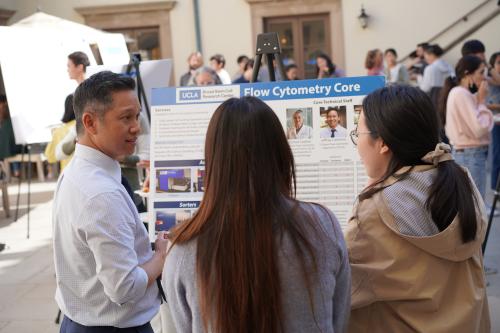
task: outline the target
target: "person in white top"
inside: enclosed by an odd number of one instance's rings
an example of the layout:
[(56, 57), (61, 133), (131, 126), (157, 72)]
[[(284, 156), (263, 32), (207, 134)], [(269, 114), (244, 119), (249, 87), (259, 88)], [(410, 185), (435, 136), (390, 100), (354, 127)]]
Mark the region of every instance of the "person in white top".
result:
[(290, 139), (311, 139), (312, 137), (312, 131), (313, 133), (312, 127), (308, 126), (309, 125), (304, 125), (303, 114), (302, 116), (303, 111), (302, 110), (298, 110), (294, 112), (293, 117), (294, 126), (288, 129), (287, 134), (287, 138)]
[(79, 51), (71, 53), (69, 56), (68, 54), (67, 67), (67, 71), (70, 79), (76, 81), (79, 85), (85, 78), (86, 69), (90, 64), (89, 59), (85, 53)]
[(439, 88), (443, 87), (446, 78), (455, 75), (455, 72), (452, 66), (440, 57), (444, 52), (439, 45), (435, 44), (427, 46), (424, 50), (424, 56), (425, 60), (429, 65), (425, 67), (422, 79), (418, 83), (420, 89), (429, 94), (433, 88)]
[(140, 131), (139, 120), (140, 106), (135, 91), (135, 82), (130, 78), (106, 71), (95, 74), (81, 83), (74, 95), (74, 105), (78, 140), (73, 158), (59, 179), (54, 197), (53, 212), (53, 236), (54, 258), (57, 286), (55, 298), (64, 316), (60, 333), (87, 332), (118, 332), (125, 331), (153, 332), (149, 322), (159, 310), (160, 296), (156, 281), (160, 275), (166, 256), (167, 241), (163, 232), (159, 234), (155, 244), (155, 253), (151, 249), (149, 238), (131, 198), (122, 184), (119, 161), (134, 152)]
[(385, 72), (386, 79), (388, 84), (409, 84), (409, 80), (410, 80), (408, 72), (406, 68), (403, 64), (397, 62), (397, 53), (395, 49), (391, 48), (384, 51), (384, 58), (386, 63)]
[(226, 61), (223, 55), (219, 54), (216, 54), (210, 58), (210, 64), (213, 70), (215, 70), (220, 79), (223, 85), (224, 84), (230, 84), (232, 83), (231, 78), (228, 72), (224, 69)]
[(347, 134), (347, 130), (339, 124), (339, 118), (338, 111), (334, 108), (328, 108), (326, 116), (326, 122), (328, 125), (328, 127), (321, 130), (320, 133), (320, 138), (329, 138), (333, 139), (340, 138), (345, 138)]

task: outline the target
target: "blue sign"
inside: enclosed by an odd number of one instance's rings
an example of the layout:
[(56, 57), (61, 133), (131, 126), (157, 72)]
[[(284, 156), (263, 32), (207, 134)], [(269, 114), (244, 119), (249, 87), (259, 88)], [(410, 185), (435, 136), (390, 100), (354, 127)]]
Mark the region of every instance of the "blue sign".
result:
[[(187, 102), (194, 103), (213, 103), (222, 102), (231, 97), (253, 96), (265, 100), (315, 99), (320, 98), (328, 98), (366, 95), (377, 89), (384, 87), (386, 79), (382, 76), (365, 76), (363, 77), (355, 77), (335, 78), (315, 80), (303, 80), (270, 82), (252, 83), (237, 85), (223, 85), (192, 88), (163, 88), (153, 89), (151, 106), (155, 106), (183, 104)], [(233, 96), (228, 96), (227, 88), (235, 87)], [(206, 97), (207, 96), (217, 96), (217, 90), (221, 90), (220, 98)], [(239, 89), (239, 95), (236, 93)]]

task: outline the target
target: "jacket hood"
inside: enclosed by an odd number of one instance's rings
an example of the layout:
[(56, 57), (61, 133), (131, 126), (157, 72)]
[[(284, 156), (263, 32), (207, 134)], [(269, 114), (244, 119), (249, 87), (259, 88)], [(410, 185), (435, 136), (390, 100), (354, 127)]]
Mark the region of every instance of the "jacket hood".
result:
[[(429, 187), (437, 173), (437, 169), (431, 165), (415, 166), (406, 178), (400, 179), (392, 176), (380, 185), (385, 188), (373, 197), (382, 220), (391, 230), (410, 243), (428, 253), (432, 255), (446, 260), (458, 262), (468, 259), (474, 255), (480, 250), (486, 229), (486, 214), (481, 196), (474, 186), (475, 194), (478, 199), (476, 210), (478, 227), (475, 240), (466, 243), (462, 241), (460, 221), (457, 215), (450, 225), (444, 231), (439, 231), (432, 219), (430, 211), (425, 206), (425, 202), (428, 196)], [(395, 174), (406, 172), (410, 167), (404, 167)], [(424, 235), (418, 237), (419, 231)]]
[(440, 72), (447, 76), (450, 75), (454, 75), (454, 70), (452, 66), (442, 59), (437, 59), (432, 65)]

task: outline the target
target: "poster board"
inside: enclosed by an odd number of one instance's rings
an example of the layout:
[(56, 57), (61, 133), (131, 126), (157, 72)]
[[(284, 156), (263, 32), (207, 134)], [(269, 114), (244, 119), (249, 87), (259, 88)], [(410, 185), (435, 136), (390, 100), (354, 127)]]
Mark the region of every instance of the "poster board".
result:
[[(2, 69), (2, 76), (17, 144), (43, 143), (51, 140), (51, 128), (59, 124), (64, 112), (64, 102), (66, 97), (76, 89), (77, 84), (68, 77), (67, 68), (68, 55), (73, 52), (80, 51), (86, 53), (91, 64), (96, 65), (94, 57), (88, 42), (78, 34), (71, 34), (64, 31), (57, 32), (39, 28), (17, 27), (0, 27), (0, 40), (3, 46), (0, 50), (0, 62)], [(106, 50), (110, 49), (114, 54), (114, 59), (129, 57), (123, 35), (102, 33), (104, 39), (99, 41), (99, 46)], [(111, 45), (106, 47), (107, 40), (113, 40)]]
[[(151, 240), (155, 237), (155, 232), (168, 229), (177, 223), (192, 216), (203, 198), (204, 154), (204, 144), (206, 132), (210, 119), (217, 107), (226, 99), (250, 95), (261, 99), (272, 108), (280, 120), (287, 135), (296, 162), (297, 199), (323, 204), (334, 212), (342, 226), (346, 224), (356, 196), (368, 182), (364, 168), (349, 134), (356, 127), (364, 96), (385, 85), (384, 76), (290, 81), (233, 85), (153, 89), (152, 101), (151, 146), (151, 167), (149, 201), (149, 227)], [(337, 111), (338, 122), (345, 130), (338, 128), (337, 135), (332, 137), (330, 127), (326, 121), (326, 112), (332, 108)], [(299, 109), (303, 119), (303, 126), (299, 132), (293, 130), (294, 124), (293, 118)]]
[(17, 144), (24, 144), (51, 141), (50, 126), (59, 124), (64, 112), (64, 103), (66, 96), (76, 88), (76, 83), (71, 81), (68, 77), (67, 68), (67, 55), (74, 50), (81, 50), (91, 55), (90, 48), (86, 45), (73, 40), (68, 44), (64, 43), (57, 35), (48, 35), (34, 29), (7, 27), (0, 27), (0, 41), (5, 47), (0, 47), (0, 61), (2, 68), (2, 75), (10, 111), (15, 137)]

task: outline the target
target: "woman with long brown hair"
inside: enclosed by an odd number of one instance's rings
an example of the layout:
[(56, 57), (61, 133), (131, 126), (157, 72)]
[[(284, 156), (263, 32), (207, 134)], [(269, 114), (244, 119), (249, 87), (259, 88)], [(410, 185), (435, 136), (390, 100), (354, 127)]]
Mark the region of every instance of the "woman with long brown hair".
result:
[(350, 301), (350, 274), (347, 254), (341, 230), (335, 216), (323, 206), (295, 201), (295, 170), (293, 156), (279, 119), (265, 103), (254, 97), (231, 98), (218, 107), (209, 124), (205, 146), (205, 194), (198, 211), (192, 219), (178, 225), (171, 232), (172, 246), (168, 255), (163, 274), (163, 283), (177, 332), (251, 333), (288, 332), (343, 332), (347, 323)]

